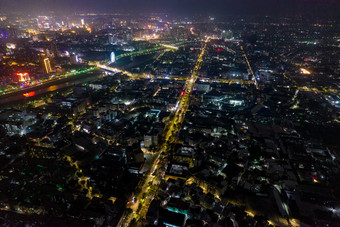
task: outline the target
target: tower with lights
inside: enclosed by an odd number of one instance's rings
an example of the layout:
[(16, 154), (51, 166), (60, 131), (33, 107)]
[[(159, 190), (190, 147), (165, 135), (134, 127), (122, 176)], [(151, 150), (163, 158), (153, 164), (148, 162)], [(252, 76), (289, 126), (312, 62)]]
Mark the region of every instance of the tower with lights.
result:
[(45, 58), (44, 60), (44, 64), (47, 75), (48, 74), (52, 72), (52, 70), (49, 58)]

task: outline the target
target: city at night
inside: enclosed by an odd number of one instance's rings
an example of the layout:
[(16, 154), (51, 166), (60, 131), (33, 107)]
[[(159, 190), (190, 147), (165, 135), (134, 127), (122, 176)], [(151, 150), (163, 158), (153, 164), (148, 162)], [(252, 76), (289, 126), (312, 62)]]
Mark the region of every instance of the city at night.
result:
[(340, 227), (340, 0), (65, 0), (0, 0), (0, 226), (19, 226), (204, 227)]

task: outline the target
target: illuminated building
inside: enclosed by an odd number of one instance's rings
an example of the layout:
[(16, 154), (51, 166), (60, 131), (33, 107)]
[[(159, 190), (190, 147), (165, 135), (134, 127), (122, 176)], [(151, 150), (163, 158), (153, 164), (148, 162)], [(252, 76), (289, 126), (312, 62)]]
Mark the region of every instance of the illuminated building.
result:
[(49, 49), (45, 49), (45, 55), (49, 58), (53, 57), (52, 56), (52, 55)]
[(44, 64), (46, 72), (47, 74), (48, 72), (48, 74), (52, 72), (52, 70), (49, 58), (45, 58), (44, 60)]
[(138, 39), (142, 39), (143, 37), (142, 31), (137, 31), (135, 34), (135, 38)]
[(50, 27), (49, 23), (45, 23), (43, 27), (45, 28), (43, 29), (49, 29)]
[(16, 48), (16, 44), (12, 43), (7, 43), (6, 45), (7, 49), (15, 49)]
[(27, 73), (17, 73), (17, 76), (19, 76), (19, 81), (21, 82), (25, 82), (30, 80), (29, 74)]
[(17, 31), (15, 29), (11, 28), (0, 28), (0, 38), (16, 38), (17, 36)]
[(113, 44), (117, 42), (117, 38), (113, 36), (109, 36), (108, 40), (110, 44)]
[(110, 59), (111, 63), (114, 63), (116, 60), (115, 53), (113, 52), (111, 52)]

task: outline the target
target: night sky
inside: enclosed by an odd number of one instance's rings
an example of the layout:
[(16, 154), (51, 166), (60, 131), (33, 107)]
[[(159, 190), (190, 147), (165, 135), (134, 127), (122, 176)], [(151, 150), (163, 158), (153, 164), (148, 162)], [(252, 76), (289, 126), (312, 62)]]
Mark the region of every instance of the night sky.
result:
[(282, 14), (296, 14), (325, 15), (336, 16), (340, 9), (340, 0), (0, 0), (0, 11), (5, 11), (12, 10), (30, 12), (48, 11), (52, 10), (57, 11), (66, 11), (73, 12), (78, 11), (107, 12), (122, 11), (122, 10), (146, 12), (162, 12), (184, 14), (195, 14), (199, 13), (224, 15), (229, 14), (252, 14), (256, 15), (261, 14), (271, 15)]

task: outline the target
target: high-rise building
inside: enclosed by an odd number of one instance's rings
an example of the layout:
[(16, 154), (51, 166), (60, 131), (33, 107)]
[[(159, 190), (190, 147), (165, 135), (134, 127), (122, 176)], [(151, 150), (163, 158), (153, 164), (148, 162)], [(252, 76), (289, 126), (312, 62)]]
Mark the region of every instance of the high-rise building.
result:
[(44, 64), (47, 75), (48, 74), (52, 72), (52, 70), (49, 58), (45, 58), (44, 60)]
[(117, 42), (117, 38), (114, 36), (109, 36), (108, 39), (109, 43), (112, 44), (116, 43)]
[(52, 56), (52, 55), (49, 49), (45, 49), (45, 53), (46, 57), (51, 58)]
[(57, 43), (52, 42), (50, 47), (51, 53), (53, 57), (58, 57), (60, 55), (58, 49), (57, 45), (55, 44)]
[(74, 54), (71, 54), (70, 57), (70, 64), (78, 64), (78, 56)]
[(111, 63), (114, 63), (116, 60), (115, 53), (113, 52), (111, 52), (110, 59)]
[(142, 39), (143, 38), (143, 34), (142, 31), (138, 31), (136, 32), (135, 33), (135, 37), (134, 38), (138, 39)]

